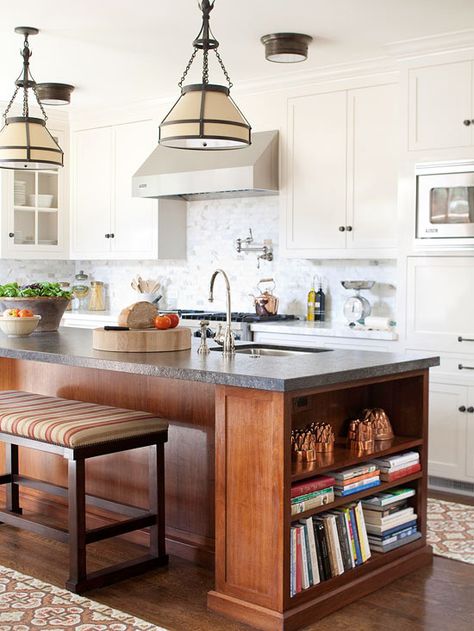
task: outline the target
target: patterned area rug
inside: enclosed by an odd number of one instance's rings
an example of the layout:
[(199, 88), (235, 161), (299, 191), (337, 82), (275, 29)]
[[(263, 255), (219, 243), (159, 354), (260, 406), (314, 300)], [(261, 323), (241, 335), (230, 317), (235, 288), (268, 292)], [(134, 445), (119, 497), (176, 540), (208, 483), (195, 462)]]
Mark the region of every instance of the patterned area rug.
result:
[(428, 498), (428, 531), (427, 540), (433, 547), (434, 554), (467, 563), (474, 564), (474, 506)]
[(90, 600), (0, 565), (0, 631), (30, 631), (35, 629), (61, 631), (71, 630), (82, 631), (127, 631), (131, 630), (150, 631), (166, 631), (166, 630), (123, 612)]

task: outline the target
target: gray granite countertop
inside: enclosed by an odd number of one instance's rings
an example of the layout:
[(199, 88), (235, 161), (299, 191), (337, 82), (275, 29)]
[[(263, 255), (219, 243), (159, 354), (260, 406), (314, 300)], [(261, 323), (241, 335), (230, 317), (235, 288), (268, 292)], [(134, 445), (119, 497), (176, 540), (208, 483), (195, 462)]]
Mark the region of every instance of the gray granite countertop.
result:
[(130, 353), (97, 351), (92, 349), (92, 331), (78, 328), (63, 328), (57, 333), (34, 334), (26, 338), (8, 338), (0, 333), (0, 357), (28, 360), (153, 376), (276, 391), (290, 391), (410, 371), (439, 365), (439, 358), (432, 356), (422, 357), (402, 354), (362, 351), (338, 350), (300, 355), (277, 357), (263, 356), (257, 359), (244, 355), (237, 354), (231, 359), (223, 359), (221, 352), (212, 352), (203, 358), (196, 353), (199, 340), (193, 338), (193, 348), (188, 351), (157, 353)]

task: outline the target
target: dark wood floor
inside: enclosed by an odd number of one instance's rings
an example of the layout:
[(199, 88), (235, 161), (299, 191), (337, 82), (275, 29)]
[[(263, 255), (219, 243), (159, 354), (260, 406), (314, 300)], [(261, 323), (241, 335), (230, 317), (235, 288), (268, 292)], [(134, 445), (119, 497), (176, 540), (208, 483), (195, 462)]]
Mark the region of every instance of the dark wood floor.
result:
[[(474, 616), (474, 566), (442, 558), (434, 557), (434, 565), (403, 578), (309, 627), (306, 631), (426, 631), (472, 631)], [(161, 569), (116, 585), (88, 593), (90, 598), (131, 613), (172, 631), (248, 631), (248, 627), (232, 623), (206, 610), (206, 592), (213, 587), (213, 572), (196, 567), (185, 561), (171, 557), (169, 569)], [(35, 535), (3, 525), (0, 528), (0, 564), (4, 565), (62, 587), (66, 579), (67, 557), (66, 547), (59, 543), (46, 540)], [(96, 569), (106, 563), (111, 563), (142, 553), (142, 548), (118, 539), (90, 546), (90, 569)]]

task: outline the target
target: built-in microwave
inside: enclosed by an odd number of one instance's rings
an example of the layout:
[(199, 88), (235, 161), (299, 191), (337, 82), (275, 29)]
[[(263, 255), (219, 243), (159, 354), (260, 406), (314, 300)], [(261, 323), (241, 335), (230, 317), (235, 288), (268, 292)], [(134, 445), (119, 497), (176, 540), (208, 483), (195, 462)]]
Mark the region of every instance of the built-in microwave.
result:
[(418, 165), (416, 169), (417, 187), (417, 216), (416, 235), (418, 239), (463, 238), (474, 238), (474, 162), (432, 164)]

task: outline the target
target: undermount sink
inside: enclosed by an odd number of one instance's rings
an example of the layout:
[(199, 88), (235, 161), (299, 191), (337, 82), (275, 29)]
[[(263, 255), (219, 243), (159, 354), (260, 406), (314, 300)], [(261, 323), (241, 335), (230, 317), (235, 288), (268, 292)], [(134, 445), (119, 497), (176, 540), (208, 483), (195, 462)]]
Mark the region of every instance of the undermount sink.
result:
[[(288, 356), (307, 355), (317, 353), (330, 351), (332, 349), (320, 348), (289, 347), (267, 344), (254, 344), (247, 346), (242, 345), (235, 348), (235, 353), (247, 355), (254, 358), (269, 356), (277, 357), (280, 356)], [(222, 351), (222, 347), (213, 347), (209, 350), (216, 351)]]

